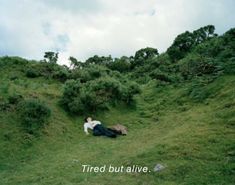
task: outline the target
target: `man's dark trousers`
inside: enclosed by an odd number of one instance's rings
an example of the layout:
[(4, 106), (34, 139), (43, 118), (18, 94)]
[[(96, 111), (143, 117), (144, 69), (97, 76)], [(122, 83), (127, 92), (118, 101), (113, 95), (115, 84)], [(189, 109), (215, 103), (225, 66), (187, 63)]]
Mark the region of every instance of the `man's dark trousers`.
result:
[(97, 124), (93, 129), (93, 135), (95, 136), (99, 136), (103, 135), (109, 137), (115, 138), (116, 136), (117, 135), (113, 132), (109, 130), (102, 125), (101, 124)]

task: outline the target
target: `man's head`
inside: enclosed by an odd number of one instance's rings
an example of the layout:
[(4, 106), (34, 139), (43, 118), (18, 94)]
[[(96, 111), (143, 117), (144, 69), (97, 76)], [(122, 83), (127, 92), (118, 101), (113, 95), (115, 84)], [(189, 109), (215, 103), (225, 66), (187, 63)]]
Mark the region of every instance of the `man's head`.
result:
[(91, 117), (87, 117), (83, 120), (86, 122), (91, 122), (92, 120), (92, 118)]

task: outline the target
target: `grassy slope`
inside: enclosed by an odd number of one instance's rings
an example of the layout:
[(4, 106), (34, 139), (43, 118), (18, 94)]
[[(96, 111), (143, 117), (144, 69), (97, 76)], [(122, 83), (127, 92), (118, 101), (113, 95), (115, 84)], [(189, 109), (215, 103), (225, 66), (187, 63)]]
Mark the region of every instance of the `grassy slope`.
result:
[[(5, 112), (0, 112), (0, 174), (1, 184), (7, 185), (14, 184), (87, 184), (105, 184), (109, 185), (124, 184), (215, 184), (231, 184), (235, 181), (234, 176), (234, 135), (235, 113), (235, 76), (227, 76), (221, 77), (205, 88), (214, 93), (202, 103), (194, 103), (184, 94), (189, 84), (181, 85), (176, 87), (170, 86), (160, 89), (155, 87), (154, 82), (142, 87), (143, 93), (136, 97), (137, 105), (131, 109), (121, 106), (108, 112), (98, 114), (96, 118), (108, 125), (118, 122), (128, 125), (129, 132), (127, 136), (114, 139), (84, 135), (82, 118), (69, 116), (56, 104), (62, 92), (62, 84), (40, 78), (34, 79), (26, 79), (17, 68), (14, 72), (22, 77), (13, 81), (8, 79), (14, 70), (1, 68), (0, 92), (3, 97), (16, 92), (20, 93), (27, 97), (38, 97), (46, 102), (52, 110), (52, 115), (49, 126), (44, 131), (44, 137), (34, 138), (22, 132), (19, 121), (15, 113), (11, 111)], [(135, 174), (119, 173), (81, 173), (81, 164), (88, 164), (100, 166), (112, 164), (117, 166), (138, 164), (144, 166), (148, 166), (151, 171), (158, 162), (168, 167), (159, 173), (151, 172), (146, 174), (140, 173)]]

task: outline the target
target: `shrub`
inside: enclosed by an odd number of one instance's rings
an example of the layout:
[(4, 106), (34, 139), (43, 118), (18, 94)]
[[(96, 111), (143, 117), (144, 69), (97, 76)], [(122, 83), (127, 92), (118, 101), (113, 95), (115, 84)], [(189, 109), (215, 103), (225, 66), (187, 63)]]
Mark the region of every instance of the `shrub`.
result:
[[(75, 102), (75, 98), (79, 95), (82, 87), (80, 81), (72, 80), (67, 80), (65, 84), (62, 99), (61, 97), (60, 103), (65, 109), (71, 112), (79, 112), (79, 110), (75, 110), (75, 109), (80, 107), (78, 101)], [(73, 104), (77, 104), (76, 106)]]
[(118, 71), (122, 73), (122, 72), (126, 72), (130, 70), (131, 65), (130, 60), (128, 57), (122, 56), (124, 57), (122, 57), (119, 59), (115, 59), (115, 61), (114, 62), (110, 62), (107, 66), (109, 69)]
[(68, 69), (64, 66), (56, 66), (58, 67), (54, 69), (52, 75), (53, 78), (59, 80), (63, 82), (70, 78), (70, 74)]
[(30, 78), (35, 78), (40, 76), (40, 75), (39, 71), (36, 70), (32, 68), (30, 68), (26, 70), (26, 76)]
[(235, 57), (228, 59), (223, 65), (223, 70), (225, 74), (235, 74)]
[(71, 79), (79, 79), (80, 81), (80, 82), (84, 83), (90, 80), (91, 80), (91, 78), (89, 72), (86, 70), (81, 69), (77, 68), (74, 68), (76, 69), (73, 69), (71, 75)]
[(0, 57), (0, 67), (9, 66), (16, 67), (18, 65), (25, 66), (29, 65), (27, 64), (30, 62), (25, 59), (18, 57), (2, 56), (4, 57)]
[(79, 68), (75, 68), (71, 73), (71, 77), (72, 79), (76, 79), (80, 80), (80, 82), (84, 83), (89, 81), (92, 80), (105, 76), (108, 74), (110, 74), (110, 70), (107, 67), (94, 64), (90, 64), (90, 65), (85, 67), (81, 69)]
[(31, 66), (26, 70), (26, 76), (30, 78), (34, 78), (37, 77), (42, 76), (48, 79), (50, 78), (54, 78), (55, 79), (63, 82), (64, 81), (70, 78), (70, 72), (67, 66), (61, 66), (55, 63), (49, 63), (41, 61), (40, 62), (36, 62), (29, 65)]
[(4, 98), (0, 96), (0, 111), (5, 111), (9, 109), (10, 109), (10, 105), (9, 104)]
[(57, 65), (58, 64), (52, 63), (48, 63), (44, 61), (41, 61), (39, 62), (34, 65), (33, 64), (34, 69), (40, 73), (41, 75), (42, 76), (48, 78), (50, 78), (52, 76), (53, 72)]
[(206, 99), (207, 99), (210, 94), (209, 93), (206, 89), (205, 87), (196, 85), (194, 87), (193, 85), (189, 91), (189, 97), (195, 102), (202, 102)]
[(168, 74), (165, 73), (158, 69), (155, 70), (150, 73), (150, 77), (152, 77), (154, 79), (166, 82), (171, 82), (171, 80)]
[(51, 111), (45, 104), (38, 100), (28, 100), (23, 102), (22, 102), (19, 107), (21, 121), (24, 128), (28, 133), (33, 134), (37, 133), (40, 129), (44, 127), (48, 120), (51, 114)]
[(212, 81), (213, 83), (213, 78), (210, 77), (206, 78), (200, 77), (202, 78), (200, 78), (193, 80), (189, 88), (188, 89), (188, 94), (191, 99), (195, 102), (199, 102), (201, 103), (205, 101), (208, 98), (214, 97), (219, 92), (222, 87), (217, 85), (218, 86), (209, 85)]
[(123, 101), (127, 104), (129, 104), (133, 102), (133, 96), (136, 94), (140, 93), (141, 91), (138, 85), (136, 84), (138, 83), (132, 82), (128, 82), (126, 86), (125, 85), (125, 89), (120, 93), (122, 93), (121, 96)]
[(189, 79), (195, 76), (209, 75), (214, 74), (214, 75), (218, 73), (219, 67), (216, 63), (216, 61), (212, 58), (204, 57), (200, 55), (196, 55), (192, 54), (182, 60), (182, 62), (179, 67), (180, 67), (180, 72), (184, 79)]
[(8, 99), (9, 103), (12, 104), (17, 104), (21, 101), (23, 100), (23, 96), (19, 94), (15, 94), (8, 97)]
[(3, 80), (3, 84), (2, 82), (0, 88), (0, 93), (3, 94), (8, 94), (9, 93), (10, 83), (9, 84), (6, 80), (5, 83)]
[(16, 75), (12, 75), (11, 77), (10, 75), (10, 80), (13, 81), (18, 79), (20, 78)]
[(196, 48), (195, 46), (194, 52), (204, 56), (207, 57), (217, 57), (218, 54), (225, 49), (224, 42), (222, 38), (220, 37), (215, 37), (210, 40), (206, 42), (199, 44)]
[(88, 111), (89, 112), (93, 112), (99, 109), (103, 110), (108, 108), (109, 105), (114, 105), (118, 102), (123, 102), (129, 105), (133, 100), (133, 96), (141, 91), (136, 83), (131, 83), (127, 81), (122, 83), (118, 80), (114, 78), (110, 77), (103, 77), (95, 80), (92, 80), (85, 83), (81, 83), (80, 81), (76, 80), (71, 80), (67, 81), (64, 88), (64, 92), (61, 100), (60, 101), (61, 105), (67, 110), (72, 113), (83, 114)]

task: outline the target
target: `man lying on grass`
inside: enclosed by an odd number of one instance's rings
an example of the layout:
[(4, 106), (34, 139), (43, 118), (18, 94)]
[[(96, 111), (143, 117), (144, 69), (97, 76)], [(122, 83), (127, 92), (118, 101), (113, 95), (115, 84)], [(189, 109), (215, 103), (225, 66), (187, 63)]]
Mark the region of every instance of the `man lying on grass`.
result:
[(89, 134), (88, 129), (88, 128), (92, 130), (93, 130), (93, 135), (96, 136), (101, 136), (101, 135), (113, 138), (116, 138), (117, 137), (117, 133), (116, 133), (110, 129), (107, 128), (102, 125), (100, 121), (94, 120), (93, 121), (91, 117), (86, 117), (84, 121), (85, 121), (84, 126), (84, 130), (87, 135)]

